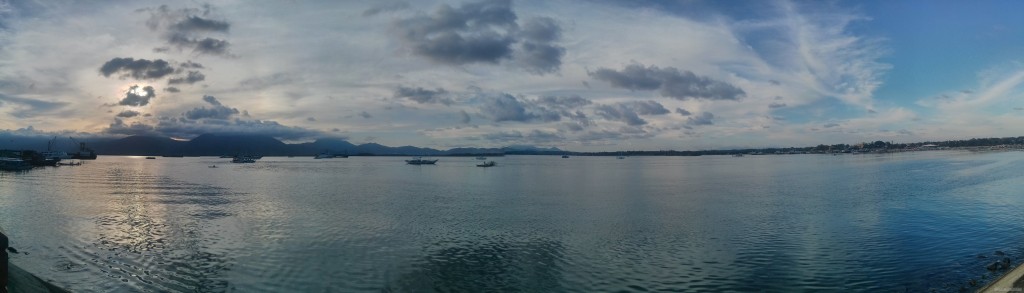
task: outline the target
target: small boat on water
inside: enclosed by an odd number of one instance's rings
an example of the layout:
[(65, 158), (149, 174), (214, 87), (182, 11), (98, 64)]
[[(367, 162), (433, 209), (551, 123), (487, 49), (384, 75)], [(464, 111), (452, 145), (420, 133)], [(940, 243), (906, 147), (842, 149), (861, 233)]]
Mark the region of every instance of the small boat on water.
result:
[(416, 157), (410, 160), (405, 160), (406, 163), (412, 165), (433, 165), (439, 160), (437, 159), (431, 160), (427, 159), (423, 159), (420, 157)]
[(34, 166), (28, 162), (22, 159), (16, 158), (0, 157), (0, 170), (7, 171), (23, 171), (28, 170), (33, 168)]
[(476, 157), (477, 160), (486, 160), (486, 157)]
[(155, 157), (149, 156), (150, 157), (145, 157), (145, 159), (157, 159)]
[(741, 154), (734, 154), (731, 156), (736, 157), (742, 157), (745, 155)]
[(569, 158), (569, 156), (567, 155), (562, 155), (561, 158)]
[(237, 156), (233, 158), (231, 162), (234, 163), (255, 163), (257, 159), (258, 158), (247, 156)]
[(218, 158), (234, 158), (234, 156), (230, 155), (223, 155)]
[(480, 164), (475, 165), (478, 167), (492, 167), (496, 165), (496, 162), (494, 161), (490, 161)]
[(58, 166), (78, 166), (82, 165), (82, 162), (78, 162), (72, 161), (70, 162), (58, 162)]
[(219, 168), (215, 165), (210, 165), (209, 168)]

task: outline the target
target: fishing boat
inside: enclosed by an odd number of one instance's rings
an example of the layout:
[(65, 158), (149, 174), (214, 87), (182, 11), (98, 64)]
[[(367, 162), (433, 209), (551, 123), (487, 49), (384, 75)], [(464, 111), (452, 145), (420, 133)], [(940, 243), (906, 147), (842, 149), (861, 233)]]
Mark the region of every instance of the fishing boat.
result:
[(478, 167), (492, 167), (496, 165), (496, 162), (494, 161), (490, 161), (480, 164), (475, 165)]
[(406, 163), (412, 165), (424, 165), (426, 164), (433, 165), (439, 160), (437, 159), (433, 160), (423, 159), (420, 157), (416, 157), (410, 160), (405, 160)]
[(335, 155), (330, 153), (326, 151), (325, 152), (318, 154), (313, 158), (316, 159), (329, 159), (334, 158), (337, 156)]
[(569, 156), (567, 155), (562, 155), (561, 158), (569, 158)]

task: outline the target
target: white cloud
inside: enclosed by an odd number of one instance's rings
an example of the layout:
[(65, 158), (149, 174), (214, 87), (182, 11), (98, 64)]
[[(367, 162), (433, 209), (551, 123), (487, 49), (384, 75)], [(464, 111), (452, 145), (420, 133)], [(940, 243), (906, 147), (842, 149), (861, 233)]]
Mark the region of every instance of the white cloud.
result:
[[(150, 13), (136, 9), (158, 7), (162, 2), (99, 3), (49, 7), (42, 16), (9, 20), (12, 28), (0, 37), (0, 81), (13, 81), (19, 88), (11, 97), (68, 103), (68, 108), (83, 109), (68, 115), (23, 121), (0, 118), (0, 129), (18, 129), (30, 123), (40, 129), (98, 131), (108, 127), (114, 114), (124, 111), (100, 105), (118, 103), (130, 85), (153, 86), (158, 97), (135, 111), (173, 117), (194, 108), (197, 99), (208, 94), (225, 104), (286, 126), (328, 133), (337, 128), (354, 137), (374, 136), (379, 144), (424, 146), (485, 143), (478, 138), (495, 133), (520, 133), (524, 139), (533, 138), (581, 150), (607, 143), (630, 143), (635, 147), (652, 149), (745, 144), (757, 140), (780, 143), (799, 137), (816, 136), (801, 130), (834, 122), (827, 117), (798, 125), (775, 117), (775, 112), (813, 105), (833, 97), (848, 105), (880, 112), (842, 120), (843, 130), (881, 128), (877, 117), (908, 118), (901, 110), (878, 106), (872, 95), (889, 66), (877, 60), (886, 52), (879, 39), (852, 34), (848, 27), (867, 18), (839, 7), (808, 7), (828, 4), (778, 2), (756, 19), (735, 19), (709, 11), (710, 16), (697, 20), (667, 12), (587, 2), (513, 1), (511, 7), (521, 24), (546, 17), (561, 27), (557, 45), (565, 48), (557, 70), (533, 75), (516, 62), (470, 63), (441, 66), (410, 52), (404, 40), (396, 36), (395, 22), (437, 9), (439, 1), (384, 5), (358, 1), (298, 2), (264, 2), (212, 1), (216, 20), (230, 24), (230, 30), (215, 35), (230, 41), (230, 59), (186, 50), (152, 51), (167, 44), (166, 34), (145, 27)], [(735, 100), (678, 100), (659, 96), (658, 92), (614, 88), (591, 77), (598, 68), (621, 69), (631, 64), (672, 68), (733, 85), (747, 94)], [(175, 84), (177, 91), (166, 91), (167, 80), (144, 82), (101, 76), (99, 66), (114, 58), (202, 62), (202, 82)], [(645, 123), (599, 114), (600, 106), (654, 100), (668, 110), (680, 108), (713, 121), (696, 127), (688, 124), (689, 117), (675, 114), (642, 116)], [(473, 97), (504, 92), (527, 104), (520, 116), (484, 111), (484, 101)], [(447, 94), (435, 104), (395, 97), (395, 88), (444, 89)], [(578, 96), (588, 101), (563, 110), (540, 102), (546, 97)], [(193, 8), (191, 3), (174, 3), (170, 9)], [(464, 1), (444, 2), (458, 8)], [(692, 136), (703, 135), (699, 144)]]

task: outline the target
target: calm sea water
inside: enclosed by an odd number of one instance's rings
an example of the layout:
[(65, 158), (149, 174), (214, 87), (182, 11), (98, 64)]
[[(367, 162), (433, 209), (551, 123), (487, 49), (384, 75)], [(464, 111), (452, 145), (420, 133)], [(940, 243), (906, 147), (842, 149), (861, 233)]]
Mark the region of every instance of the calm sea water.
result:
[(976, 280), (981, 285), (997, 276), (984, 267), (1006, 255), (1016, 264), (1024, 252), (1024, 153), (924, 152), (893, 155), (825, 155), (665, 157), (575, 157), (511, 156), (496, 158), (497, 168), (477, 168), (474, 158), (441, 158), (436, 166), (410, 166), (397, 157), (353, 157), (345, 159), (266, 158), (254, 164), (237, 165), (215, 158), (178, 158), (104, 157), (77, 167), (39, 168), (26, 173), (0, 172), (0, 222), (20, 252), (11, 261), (44, 278), (78, 292), (195, 291), (281, 292), (484, 291), (604, 292), (611, 291), (790, 291), (794, 290), (893, 291), (956, 291)]

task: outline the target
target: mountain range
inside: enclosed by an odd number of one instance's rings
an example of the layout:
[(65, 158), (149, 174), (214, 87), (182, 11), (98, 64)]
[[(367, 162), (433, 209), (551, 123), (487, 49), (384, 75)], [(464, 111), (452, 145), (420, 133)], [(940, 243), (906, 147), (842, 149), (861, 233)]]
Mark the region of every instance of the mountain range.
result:
[[(122, 138), (92, 139), (82, 140), (99, 155), (178, 156), (211, 156), (232, 155), (242, 153), (258, 154), (268, 156), (311, 156), (325, 152), (336, 154), (359, 155), (429, 156), (472, 155), (523, 154), (555, 154), (565, 152), (557, 148), (543, 148), (531, 146), (511, 146), (499, 148), (455, 148), (447, 150), (410, 146), (391, 147), (375, 143), (368, 143), (356, 145), (342, 139), (324, 138), (311, 142), (288, 144), (269, 136), (232, 134), (204, 134), (189, 140), (176, 140), (168, 137), (148, 136), (130, 136)], [(54, 150), (77, 151), (77, 141), (69, 138), (17, 137), (3, 137), (4, 143), (0, 143), (0, 149), (21, 149), (46, 150), (47, 146), (52, 145)]]

